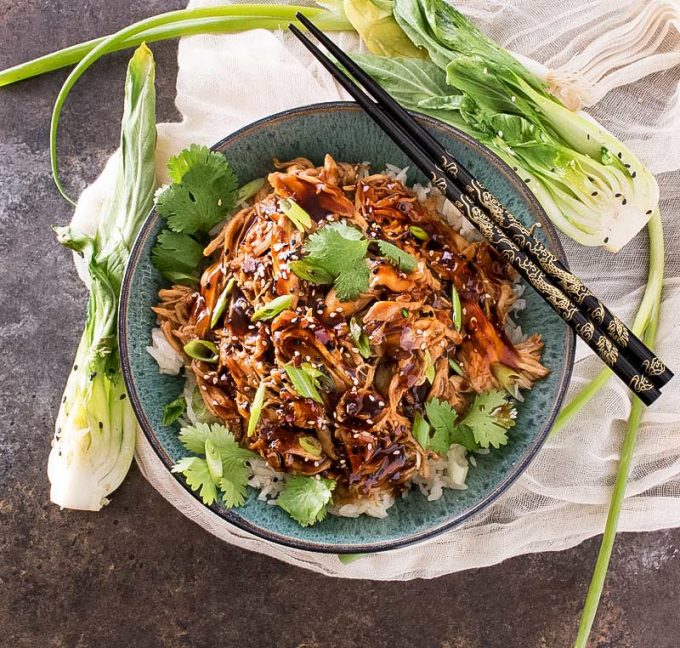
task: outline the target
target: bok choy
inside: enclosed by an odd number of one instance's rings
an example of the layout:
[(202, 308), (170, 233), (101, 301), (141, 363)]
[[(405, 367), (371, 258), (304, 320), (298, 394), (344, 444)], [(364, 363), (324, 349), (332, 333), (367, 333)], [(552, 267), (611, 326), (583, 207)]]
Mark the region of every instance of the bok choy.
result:
[(443, 0), (393, 0), (394, 18), (413, 44), (428, 52), (430, 60), (415, 59), (405, 50), (399, 58), (360, 54), (357, 59), (381, 84), (408, 108), (434, 116), (464, 131), (488, 146), (527, 182), (553, 222), (566, 234), (585, 246), (602, 246), (617, 252), (646, 225), (658, 204), (659, 194), (657, 183), (652, 175), (628, 148), (587, 115), (569, 109), (548, 92), (546, 84)]
[(129, 64), (125, 88), (125, 101), (117, 170), (111, 198), (105, 206), (96, 234), (90, 237), (67, 228), (56, 228), (59, 241), (87, 259), (91, 285), (86, 324), (67, 383), (56, 422), (56, 429), (48, 464), (48, 474), (51, 485), (51, 500), (62, 507), (85, 510), (100, 510), (107, 502), (107, 496), (118, 487), (128, 472), (133, 456), (138, 423), (127, 397), (120, 366), (116, 330), (120, 287), (129, 252), (141, 224), (152, 206), (155, 183), (155, 67), (151, 51), (143, 44), (135, 52)]

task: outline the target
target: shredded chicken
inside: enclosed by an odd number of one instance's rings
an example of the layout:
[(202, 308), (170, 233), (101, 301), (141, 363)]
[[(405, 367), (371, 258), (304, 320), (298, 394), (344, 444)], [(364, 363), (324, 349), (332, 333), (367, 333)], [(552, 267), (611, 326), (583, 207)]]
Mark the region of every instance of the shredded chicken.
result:
[[(385, 491), (397, 492), (407, 487), (414, 474), (426, 474), (428, 456), (411, 433), (413, 417), (431, 397), (445, 400), (462, 414), (475, 394), (500, 387), (493, 370), (497, 362), (516, 371), (519, 386), (526, 389), (548, 372), (540, 363), (542, 343), (538, 334), (513, 347), (504, 331), (508, 312), (516, 298), (513, 288), (514, 273), (487, 243), (467, 241), (437, 213), (430, 198), (422, 204), (405, 185), (383, 174), (367, 175), (363, 166), (337, 163), (328, 155), (320, 168), (304, 158), (279, 163), (253, 202), (235, 214), (204, 250), (209, 262), (197, 289), (177, 286), (161, 291), (155, 311), (167, 340), (180, 352), (191, 339), (206, 339), (218, 346), (219, 360), (212, 364), (185, 357), (209, 411), (227, 423), (244, 445), (257, 452), (277, 470), (335, 478), (337, 501), (350, 501)], [(341, 302), (332, 286), (314, 285), (295, 276), (287, 263), (303, 256), (305, 236), (333, 221), (343, 221), (361, 230), (368, 239), (387, 240), (418, 260), (417, 268), (408, 274), (398, 270), (385, 258), (369, 252), (367, 259), (372, 275), (368, 290), (352, 302)], [(307, 362), (322, 373), (319, 385), (323, 403), (298, 395), (283, 367), (289, 362), (298, 367)], [(313, 227), (303, 235), (284, 214), (278, 202), (291, 198), (313, 218)], [(269, 320), (252, 322), (252, 313), (280, 295), (292, 295), (293, 305)], [(263, 381), (267, 387), (265, 403), (253, 436), (245, 436), (254, 394)], [(370, 345), (370, 358), (363, 357), (350, 333), (350, 317), (361, 323)], [(211, 328), (211, 317), (219, 296), (232, 277), (236, 282), (217, 325)], [(462, 305), (462, 329), (456, 330), (452, 310), (452, 285), (457, 289)], [(413, 235), (412, 224), (427, 232), (427, 241)], [(448, 366), (451, 358), (463, 369), (463, 377)], [(426, 376), (430, 364), (435, 374), (431, 383)]]

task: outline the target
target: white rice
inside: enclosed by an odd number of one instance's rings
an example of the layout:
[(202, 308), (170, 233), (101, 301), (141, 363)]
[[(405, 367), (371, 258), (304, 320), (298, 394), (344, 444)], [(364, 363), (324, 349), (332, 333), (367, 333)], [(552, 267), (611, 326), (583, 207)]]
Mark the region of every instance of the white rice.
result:
[(377, 518), (384, 518), (388, 516), (388, 510), (395, 502), (394, 496), (391, 493), (383, 492), (377, 494), (375, 497), (358, 500), (350, 504), (329, 506), (328, 511), (331, 515), (356, 518), (363, 514)]
[(268, 462), (263, 459), (253, 459), (248, 462), (251, 474), (247, 484), (260, 492), (258, 494), (258, 499), (262, 501), (275, 500), (284, 489), (285, 481), (285, 477), (284, 473), (278, 472), (270, 466)]
[(151, 332), (152, 345), (146, 347), (146, 351), (156, 360), (161, 374), (178, 375), (184, 364), (183, 357), (169, 344), (160, 328), (154, 327)]
[(448, 452), (446, 458), (428, 460), (429, 472), (429, 477), (416, 476), (413, 481), (423, 495), (427, 497), (428, 501), (438, 500), (443, 494), (443, 489), (448, 488), (456, 490), (467, 490), (466, 480), (469, 466), (465, 448), (461, 445), (453, 444)]

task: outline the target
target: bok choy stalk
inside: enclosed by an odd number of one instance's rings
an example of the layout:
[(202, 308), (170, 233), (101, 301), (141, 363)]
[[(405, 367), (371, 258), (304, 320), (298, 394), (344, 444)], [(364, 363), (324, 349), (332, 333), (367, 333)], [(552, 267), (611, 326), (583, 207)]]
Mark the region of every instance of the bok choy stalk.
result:
[[(566, 234), (583, 245), (602, 246), (617, 252), (645, 226), (658, 204), (659, 192), (654, 177), (625, 145), (585, 114), (571, 111), (547, 91), (547, 85), (443, 0), (393, 0), (394, 17), (411, 41), (428, 52), (431, 61), (367, 55), (356, 57), (379, 82), (408, 108), (434, 116), (463, 130), (491, 148), (527, 182), (553, 222)], [(405, 86), (409, 87), (411, 96), (405, 96)]]
[(118, 164), (111, 200), (105, 206), (96, 234), (92, 238), (66, 228), (55, 228), (60, 242), (87, 258), (91, 283), (86, 325), (66, 387), (56, 422), (56, 429), (48, 464), (48, 474), (51, 485), (51, 500), (62, 507), (86, 510), (98, 510), (107, 503), (107, 496), (119, 486), (129, 469), (133, 456), (137, 427), (136, 418), (127, 397), (120, 367), (116, 330), (119, 294), (126, 262), (139, 227), (152, 206), (155, 183), (155, 115), (154, 60), (150, 50), (144, 44), (136, 50), (129, 64), (125, 89), (125, 99)]

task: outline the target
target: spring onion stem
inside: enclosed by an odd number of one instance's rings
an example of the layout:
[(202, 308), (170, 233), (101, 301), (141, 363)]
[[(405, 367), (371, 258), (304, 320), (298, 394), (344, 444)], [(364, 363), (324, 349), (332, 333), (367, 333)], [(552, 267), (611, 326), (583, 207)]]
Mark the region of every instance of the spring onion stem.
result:
[[(631, 328), (636, 335), (642, 336), (648, 327), (652, 317), (659, 309), (662, 289), (665, 258), (663, 233), (660, 214), (657, 207), (648, 224), (649, 245), (650, 257), (646, 288)], [(561, 410), (550, 433), (554, 434), (573, 419), (605, 385), (613, 373), (606, 367)]]
[(61, 195), (74, 206), (75, 203), (66, 192), (59, 177), (57, 150), (57, 137), (59, 121), (62, 108), (71, 90), (77, 81), (91, 65), (105, 54), (113, 51), (128, 39), (142, 34), (146, 31), (185, 20), (208, 18), (240, 16), (265, 15), (271, 18), (280, 18), (284, 20), (294, 20), (296, 12), (300, 11), (313, 18), (325, 10), (317, 8), (308, 8), (284, 5), (230, 5), (230, 6), (187, 9), (168, 12), (142, 20), (104, 38), (90, 50), (69, 74), (58, 95), (54, 105), (50, 127), (50, 160), (54, 182)]
[[(585, 601), (575, 645), (575, 648), (585, 648), (598, 608), (611, 556), (621, 511), (643, 409), (641, 401), (635, 399), (632, 405), (622, 449), (615, 483), (605, 528), (593, 575)], [(662, 288), (664, 251), (661, 219), (657, 211), (648, 224), (650, 240), (650, 265), (648, 285), (636, 322), (641, 325), (644, 319), (645, 328), (643, 340), (650, 349), (655, 343), (659, 317)], [(645, 303), (648, 294), (651, 298)]]
[[(182, 20), (145, 31), (135, 36), (131, 36), (113, 47), (110, 52), (136, 47), (143, 42), (149, 43), (198, 34), (213, 33), (227, 33), (258, 29), (276, 30), (286, 28), (290, 19), (272, 18), (267, 13), (260, 15), (253, 13), (254, 15), (186, 20)], [(6, 86), (69, 66), (76, 64), (107, 37), (101, 37), (80, 43), (0, 71), (0, 87)], [(325, 12), (314, 16), (315, 23), (325, 31), (336, 31), (351, 30), (352, 26), (342, 17)]]

